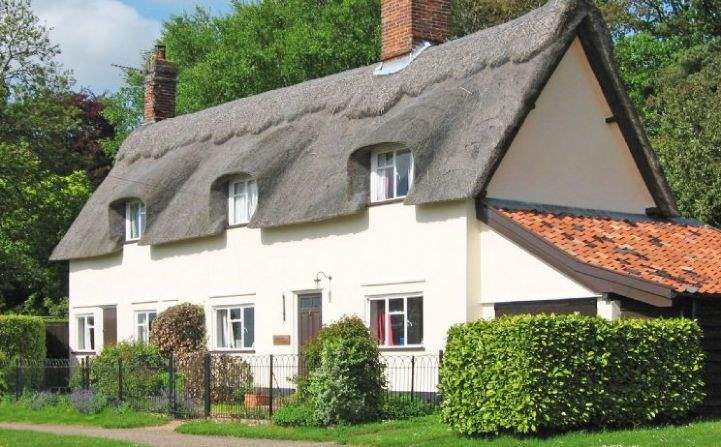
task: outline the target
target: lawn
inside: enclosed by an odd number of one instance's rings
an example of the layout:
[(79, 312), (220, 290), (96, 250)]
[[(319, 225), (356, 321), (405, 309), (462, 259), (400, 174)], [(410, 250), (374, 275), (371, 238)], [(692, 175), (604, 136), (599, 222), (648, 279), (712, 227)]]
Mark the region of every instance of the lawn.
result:
[(96, 414), (82, 414), (68, 405), (58, 405), (48, 406), (38, 410), (33, 410), (24, 405), (15, 403), (9, 400), (1, 400), (0, 405), (0, 422), (23, 422), (40, 424), (45, 423), (76, 425), (97, 426), (105, 428), (128, 428), (159, 425), (166, 423), (170, 419), (166, 416), (139, 412), (124, 408), (119, 409), (107, 408)]
[(257, 438), (312, 441), (328, 441), (344, 444), (382, 447), (409, 446), (468, 447), (575, 447), (609, 446), (620, 447), (682, 446), (713, 447), (718, 446), (721, 438), (721, 421), (700, 421), (683, 425), (641, 429), (598, 432), (574, 432), (543, 439), (535, 438), (519, 438), (504, 436), (488, 439), (469, 439), (456, 436), (440, 423), (438, 416), (434, 415), (406, 421), (398, 421), (330, 428), (287, 428), (275, 426), (249, 426), (234, 422), (195, 421), (183, 424), (176, 430), (181, 433)]
[(141, 445), (124, 442), (104, 439), (78, 436), (61, 436), (48, 433), (43, 433), (28, 431), (8, 430), (0, 429), (0, 447), (135, 447)]

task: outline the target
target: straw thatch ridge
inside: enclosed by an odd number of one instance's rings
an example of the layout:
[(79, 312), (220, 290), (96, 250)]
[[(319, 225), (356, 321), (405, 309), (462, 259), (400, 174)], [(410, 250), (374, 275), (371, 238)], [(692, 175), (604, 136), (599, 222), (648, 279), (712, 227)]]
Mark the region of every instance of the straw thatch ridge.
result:
[(575, 35), (580, 35), (636, 159), (661, 212), (675, 214), (674, 203), (636, 115), (621, 85), (613, 60), (611, 42), (598, 9), (588, 0), (553, 0), (545, 6), (515, 20), (427, 50), (408, 67), (395, 75), (374, 77), (372, 65), (228, 103), (139, 128), (123, 143), (113, 170), (95, 192), (52, 255), (57, 260), (99, 256), (121, 250), (123, 241), (123, 203), (130, 198), (140, 198), (147, 206), (148, 225), (141, 243), (154, 245), (219, 234), (227, 227), (224, 184), (231, 175), (247, 175), (259, 179), (259, 206), (249, 225), (262, 228), (324, 220), (360, 212), (368, 205), (369, 149), (381, 144), (401, 144), (413, 150), (416, 168), (414, 184), (405, 202), (414, 205), (481, 196), (494, 171), (551, 74)]

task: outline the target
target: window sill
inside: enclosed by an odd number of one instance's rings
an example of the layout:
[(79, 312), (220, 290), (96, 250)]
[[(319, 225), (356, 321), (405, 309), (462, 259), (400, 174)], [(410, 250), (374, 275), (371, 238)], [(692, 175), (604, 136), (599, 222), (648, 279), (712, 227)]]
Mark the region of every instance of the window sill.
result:
[(425, 352), (425, 347), (420, 345), (415, 345), (413, 346), (379, 346), (379, 351), (382, 352)]
[(249, 222), (244, 222), (246, 223), (229, 224), (227, 225), (227, 229), (240, 228), (247, 227), (249, 224)]
[(404, 201), (406, 197), (407, 196), (402, 196), (404, 197), (399, 197), (385, 200), (377, 201), (373, 201), (368, 204), (368, 207), (379, 206), (396, 203), (400, 203)]
[(236, 353), (237, 354), (255, 354), (255, 349), (230, 349), (216, 348), (212, 350), (210, 350), (210, 353), (219, 354), (227, 353), (228, 354)]
[(125, 245), (138, 244), (140, 241), (140, 239), (134, 239), (132, 240), (126, 240), (122, 243)]

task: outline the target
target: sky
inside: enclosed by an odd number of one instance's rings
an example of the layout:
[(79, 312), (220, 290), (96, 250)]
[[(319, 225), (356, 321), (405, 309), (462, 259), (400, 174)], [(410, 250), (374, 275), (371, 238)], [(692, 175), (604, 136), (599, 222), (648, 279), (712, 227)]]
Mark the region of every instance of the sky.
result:
[(43, 24), (51, 28), (50, 39), (60, 46), (61, 53), (57, 59), (67, 68), (72, 70), (78, 88), (88, 88), (98, 94), (117, 90), (122, 81), (122, 71), (110, 64), (139, 67), (142, 63), (142, 51), (151, 49), (160, 34), (162, 22), (172, 16), (181, 14), (185, 11), (192, 11), (197, 4), (207, 8), (214, 14), (227, 13), (231, 8), (229, 0), (30, 0), (33, 10)]

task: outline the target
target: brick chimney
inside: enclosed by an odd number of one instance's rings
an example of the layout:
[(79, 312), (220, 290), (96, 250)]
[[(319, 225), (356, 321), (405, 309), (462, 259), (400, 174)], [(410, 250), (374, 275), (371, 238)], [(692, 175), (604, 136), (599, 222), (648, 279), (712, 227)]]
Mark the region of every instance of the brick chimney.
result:
[(449, 30), (450, 4), (451, 0), (381, 0), (382, 38), (382, 46), (381, 59), (385, 61), (411, 53), (415, 45), (420, 42), (425, 41), (432, 43), (442, 43), (447, 39)]
[(175, 117), (176, 99), (177, 69), (175, 64), (165, 59), (165, 45), (156, 45), (155, 50), (149, 65), (145, 81), (144, 119), (146, 123), (150, 123), (160, 121), (167, 118)]

